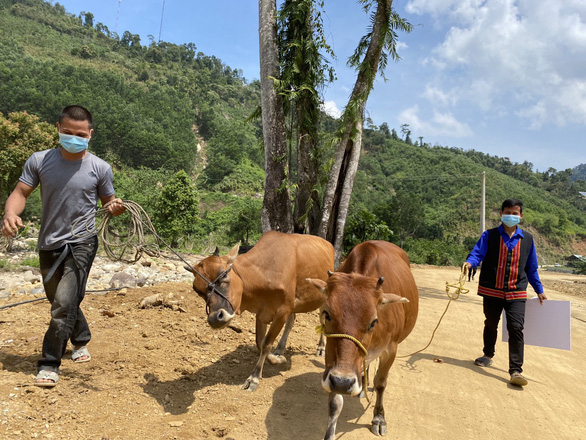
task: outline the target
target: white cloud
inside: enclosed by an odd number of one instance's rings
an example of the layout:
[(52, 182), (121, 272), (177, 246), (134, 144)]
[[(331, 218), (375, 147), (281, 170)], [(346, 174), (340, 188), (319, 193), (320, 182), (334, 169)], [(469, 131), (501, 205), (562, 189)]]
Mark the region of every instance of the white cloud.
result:
[(452, 92), (446, 92), (440, 88), (431, 84), (427, 84), (422, 96), (429, 100), (433, 105), (447, 106), (456, 104), (458, 99), (456, 93)]
[(342, 112), (337, 106), (335, 102), (333, 101), (324, 101), (322, 105), (321, 106), (322, 111), (323, 111), (330, 116), (336, 119), (337, 119), (341, 116)]
[(444, 38), (434, 49), (430, 57), (424, 61), (436, 74), (433, 86), (429, 85), (423, 95), (435, 105), (450, 106), (466, 101), (491, 114), (510, 114), (521, 118), (528, 128), (538, 128), (544, 124), (552, 123), (561, 126), (571, 123), (586, 124), (586, 3), (582, 0), (569, 0), (549, 2), (529, 0), (410, 0), (406, 6), (407, 12), (415, 14), (429, 14), (438, 26), (446, 30)]
[(398, 120), (399, 124), (408, 124), (412, 132), (425, 137), (450, 136), (450, 137), (459, 138), (467, 137), (472, 135), (472, 131), (468, 125), (458, 121), (454, 115), (449, 112), (443, 113), (433, 109), (433, 115), (430, 119), (426, 121), (421, 118), (419, 114), (419, 108), (417, 105), (406, 109), (399, 115)]
[(405, 50), (409, 47), (408, 46), (406, 43), (399, 41), (396, 44), (397, 53), (398, 52), (402, 52), (400, 51)]

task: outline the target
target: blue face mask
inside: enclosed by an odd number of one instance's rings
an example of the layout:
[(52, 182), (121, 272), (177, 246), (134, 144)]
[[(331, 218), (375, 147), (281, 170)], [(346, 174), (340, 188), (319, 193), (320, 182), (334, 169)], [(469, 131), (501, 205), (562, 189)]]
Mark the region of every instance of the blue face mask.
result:
[(501, 218), (502, 223), (509, 227), (511, 227), (515, 226), (520, 223), (521, 218), (517, 215), (502, 215)]
[(59, 140), (61, 145), (64, 149), (70, 153), (79, 153), (87, 149), (90, 139), (77, 136), (59, 133)]

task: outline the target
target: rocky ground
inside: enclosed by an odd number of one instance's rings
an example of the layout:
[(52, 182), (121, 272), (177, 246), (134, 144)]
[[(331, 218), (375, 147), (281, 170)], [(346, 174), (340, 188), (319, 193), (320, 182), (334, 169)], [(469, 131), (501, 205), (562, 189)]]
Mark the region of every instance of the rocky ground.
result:
[[(291, 335), (284, 365), (266, 365), (259, 390), (252, 393), (239, 389), (258, 359), (254, 339), (254, 317), (247, 313), (236, 318), (233, 328), (214, 332), (206, 325), (204, 304), (191, 290), (192, 277), (177, 260), (151, 259), (130, 266), (98, 258), (90, 277), (89, 292), (82, 306), (93, 333), (90, 363), (74, 364), (66, 353), (59, 384), (53, 389), (43, 389), (31, 385), (43, 335), (49, 321), (49, 302), (41, 301), (0, 310), (0, 437), (8, 439), (176, 439), (291, 440), (323, 438), (327, 421), (327, 393), (320, 387), (323, 359), (315, 357), (317, 312), (299, 316)], [(400, 348), (400, 355), (391, 371), (385, 404), (388, 426), (387, 439), (499, 439), (505, 438), (570, 439), (586, 438), (585, 406), (586, 380), (583, 365), (586, 354), (586, 276), (542, 272), (542, 278), (550, 299), (572, 301), (572, 351), (526, 346), (526, 375), (531, 382), (524, 390), (508, 385), (506, 344), (498, 342), (494, 366), (484, 369), (474, 366), (471, 360), (481, 354), (482, 310), (480, 298), (472, 292), (450, 305), (430, 347), (420, 354), (408, 355), (426, 345), (447, 304), (444, 283), (458, 280), (458, 268), (412, 267), (420, 295), (420, 314), (416, 328)], [(368, 432), (373, 409), (364, 399), (346, 398), (336, 436), (347, 440), (375, 438)], [(0, 306), (43, 296), (41, 286), (34, 278), (38, 273), (33, 268), (25, 281), (25, 271), (0, 272)], [(142, 309), (139, 305), (143, 299), (157, 294), (166, 300), (160, 306)], [(121, 286), (122, 278), (136, 287), (104, 292), (107, 287)], [(7, 252), (0, 259), (13, 258)], [(476, 283), (466, 285), (474, 291)]]

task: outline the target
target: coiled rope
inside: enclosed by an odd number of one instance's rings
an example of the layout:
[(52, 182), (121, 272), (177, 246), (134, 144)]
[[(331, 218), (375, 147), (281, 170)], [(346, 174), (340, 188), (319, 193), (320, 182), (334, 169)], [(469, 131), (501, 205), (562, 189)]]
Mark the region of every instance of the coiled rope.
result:
[[(168, 245), (157, 233), (148, 215), (140, 205), (130, 200), (122, 200), (122, 204), (129, 215), (130, 223), (125, 234), (121, 234), (110, 223), (113, 217), (106, 206), (91, 212), (83, 216), (72, 225), (72, 232), (81, 226), (82, 232), (72, 233), (75, 237), (83, 239), (94, 235), (98, 236), (106, 253), (111, 259), (132, 264), (136, 262), (145, 254), (154, 257), (163, 256), (170, 259), (169, 255), (163, 255), (159, 247), (162, 242), (175, 256), (189, 266), (191, 271), (196, 273), (205, 278), (193, 269), (190, 263)], [(31, 300), (2, 306), (0, 310), (38, 301), (47, 300), (47, 298), (39, 298)], [(152, 233), (155, 243), (146, 243), (145, 232)], [(86, 290), (86, 292), (96, 292), (120, 290), (122, 288), (113, 288), (100, 290)], [(134, 257), (130, 259), (124, 258), (124, 254), (129, 250), (134, 252)]]
[[(72, 225), (72, 231), (76, 229), (77, 225), (81, 224), (86, 232), (81, 234), (73, 234), (77, 237), (83, 238), (97, 234), (102, 241), (103, 247), (110, 258), (131, 263), (138, 261), (144, 253), (151, 256), (171, 258), (167, 255), (162, 255), (159, 247), (161, 243), (179, 259), (186, 264), (185, 268), (208, 284), (208, 288), (232, 305), (228, 298), (218, 289), (217, 283), (232, 267), (232, 265), (212, 282), (199, 272), (186, 260), (158, 235), (148, 215), (141, 206), (131, 200), (122, 200), (122, 204), (130, 215), (130, 227), (127, 235), (121, 235), (109, 224), (113, 216), (108, 210), (107, 205), (82, 217)], [(124, 253), (130, 248), (135, 250), (134, 260), (123, 259)], [(145, 238), (145, 227), (154, 237), (155, 243), (147, 244)], [(115, 254), (113, 248), (121, 248), (120, 252)], [(96, 219), (99, 219), (98, 225), (96, 228)], [(121, 237), (124, 241), (120, 242)]]
[[(113, 216), (109, 211), (107, 205), (83, 216), (72, 225), (72, 232), (81, 228), (83, 232), (73, 233), (76, 238), (85, 238), (97, 234), (106, 253), (111, 259), (132, 264), (138, 261), (145, 254), (158, 258), (161, 254), (159, 246), (162, 240), (156, 231), (148, 215), (140, 205), (130, 200), (123, 200), (122, 204), (129, 215), (129, 224), (124, 234), (110, 224)], [(154, 236), (154, 243), (145, 243), (145, 229)], [(134, 257), (129, 259), (123, 257), (129, 251), (134, 251)]]

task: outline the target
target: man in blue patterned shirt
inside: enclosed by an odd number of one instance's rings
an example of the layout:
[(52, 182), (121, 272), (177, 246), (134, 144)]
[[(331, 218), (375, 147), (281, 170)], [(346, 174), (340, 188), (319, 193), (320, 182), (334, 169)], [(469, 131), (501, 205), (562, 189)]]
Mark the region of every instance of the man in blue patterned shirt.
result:
[(537, 294), (541, 304), (547, 299), (537, 271), (538, 265), (533, 236), (517, 226), (523, 216), (523, 202), (517, 199), (508, 199), (503, 202), (500, 213), (502, 223), (497, 227), (484, 232), (464, 263), (468, 271), (482, 263), (479, 280), (478, 295), (483, 296), (483, 307), (485, 318), (483, 337), (484, 342), (483, 355), (475, 360), (476, 365), (487, 367), (493, 363), (498, 326), (503, 309), (506, 317), (509, 336), (509, 365), (510, 383), (519, 386), (527, 386), (527, 379), (521, 374), (524, 357), (524, 338), (523, 333), (527, 293), (526, 288), (529, 283)]

